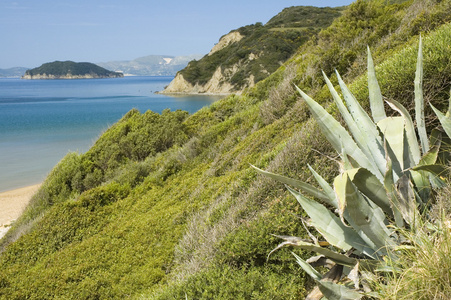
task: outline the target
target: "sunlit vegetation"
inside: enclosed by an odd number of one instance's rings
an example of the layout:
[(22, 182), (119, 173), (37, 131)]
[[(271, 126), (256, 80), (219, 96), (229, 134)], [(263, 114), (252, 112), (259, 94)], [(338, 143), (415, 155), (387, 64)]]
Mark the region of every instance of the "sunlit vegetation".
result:
[[(338, 173), (339, 167), (333, 160), (336, 154), (319, 130), (306, 105), (293, 88), (293, 83), (308, 93), (333, 115), (338, 115), (321, 75), (321, 68), (337, 84), (332, 68), (337, 68), (353, 93), (365, 108), (369, 108), (366, 75), (366, 45), (371, 47), (383, 96), (397, 100), (413, 112), (413, 84), (419, 32), (424, 38), (424, 87), (426, 100), (442, 111), (446, 111), (451, 79), (451, 26), (445, 24), (451, 16), (451, 0), (409, 1), (392, 4), (382, 1), (357, 0), (329, 27), (308, 41), (277, 71), (240, 96), (229, 96), (191, 115), (180, 111), (157, 113), (131, 111), (104, 133), (87, 153), (70, 153), (54, 168), (22, 217), (1, 241), (0, 268), (0, 299), (121, 299), (125, 298), (166, 299), (300, 299), (315, 285), (291, 257), (290, 249), (280, 249), (267, 260), (268, 253), (281, 241), (270, 234), (281, 234), (309, 238), (299, 218), (305, 214), (283, 185), (257, 174), (249, 165), (315, 184), (307, 165), (311, 166), (330, 183)], [(426, 111), (427, 127), (435, 126), (436, 121), (428, 107)], [(311, 256), (310, 252), (294, 250), (303, 260)]]
[(255, 82), (263, 80), (276, 70), (298, 50), (299, 46), (306, 42), (309, 38), (315, 35), (322, 29), (330, 25), (333, 20), (341, 14), (342, 8), (291, 7), (284, 10), (265, 24), (259, 23), (242, 27), (236, 30), (245, 38), (197, 61), (190, 62), (188, 66), (180, 72), (186, 80), (194, 85), (196, 84), (205, 85), (210, 79), (219, 66), (223, 73), (235, 65), (239, 66), (239, 70), (230, 78), (226, 77), (229, 82), (238, 90), (248, 86), (248, 79), (252, 76)]

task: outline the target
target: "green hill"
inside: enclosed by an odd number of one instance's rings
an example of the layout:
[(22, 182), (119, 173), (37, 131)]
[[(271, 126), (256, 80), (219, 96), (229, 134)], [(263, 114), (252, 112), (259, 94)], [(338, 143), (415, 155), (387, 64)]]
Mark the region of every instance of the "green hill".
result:
[[(292, 86), (298, 85), (333, 114), (337, 112), (321, 76), (321, 69), (337, 84), (333, 69), (337, 68), (359, 101), (367, 108), (368, 92), (366, 88), (366, 46), (371, 48), (381, 89), (385, 97), (397, 100), (411, 110), (418, 38), (420, 32), (424, 39), (424, 87), (426, 100), (444, 111), (448, 101), (451, 78), (451, 0), (427, 1), (413, 0), (390, 4), (385, 1), (358, 0), (347, 8), (330, 26), (304, 44), (298, 52), (273, 74), (239, 96), (232, 95), (192, 115), (181, 111), (165, 111), (161, 114), (132, 110), (103, 134), (88, 152), (68, 154), (53, 170), (22, 216), (1, 242), (0, 269), (0, 299), (121, 299), (125, 298), (160, 299), (301, 299), (314, 284), (296, 263), (288, 249), (279, 250), (267, 261), (267, 254), (281, 241), (270, 234), (308, 236), (300, 218), (305, 215), (284, 186), (257, 174), (248, 164), (314, 184), (308, 164), (330, 181), (339, 171), (339, 166), (330, 160), (336, 155), (320, 132), (306, 105)], [(435, 124), (431, 111), (427, 108), (428, 126)], [(303, 258), (309, 257), (310, 253), (293, 249)]]
[(68, 79), (91, 78), (110, 78), (123, 77), (124, 74), (110, 71), (91, 63), (83, 62), (78, 63), (71, 61), (54, 61), (56, 62), (46, 63), (38, 67), (33, 69), (27, 70), (22, 78), (25, 79)]
[(190, 62), (187, 67), (179, 71), (173, 83), (166, 88), (164, 92), (171, 93), (221, 93), (240, 92), (267, 77), (296, 52), (300, 46), (322, 29), (330, 25), (335, 18), (341, 15), (343, 8), (325, 8), (298, 6), (287, 8), (274, 17), (265, 24), (259, 23), (239, 28), (222, 37), (219, 42), (208, 55), (199, 60)]

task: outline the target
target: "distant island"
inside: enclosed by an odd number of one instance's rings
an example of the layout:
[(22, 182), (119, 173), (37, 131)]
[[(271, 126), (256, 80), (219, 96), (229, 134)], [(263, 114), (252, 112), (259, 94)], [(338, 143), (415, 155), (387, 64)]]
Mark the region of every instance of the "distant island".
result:
[(32, 69), (26, 71), (24, 76), (22, 76), (22, 79), (81, 79), (104, 78), (117, 78), (125, 76), (121, 73), (117, 72), (113, 72), (92, 63), (84, 62), (79, 63), (71, 61), (54, 61), (56, 62), (46, 63), (39, 67)]

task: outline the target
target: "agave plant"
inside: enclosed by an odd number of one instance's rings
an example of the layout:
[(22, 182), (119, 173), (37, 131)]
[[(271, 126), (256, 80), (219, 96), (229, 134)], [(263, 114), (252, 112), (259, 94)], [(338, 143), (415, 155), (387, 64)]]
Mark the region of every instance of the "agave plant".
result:
[[(261, 173), (286, 184), (288, 189), (295, 197), (309, 217), (309, 225), (314, 227), (323, 237), (325, 241), (319, 241), (311, 234), (312, 241), (290, 236), (278, 236), (285, 240), (267, 256), (285, 246), (294, 246), (320, 254), (306, 261), (293, 254), (301, 267), (319, 284), (308, 298), (323, 297), (330, 299), (360, 299), (368, 290), (361, 281), (362, 274), (384, 268), (384, 261), (389, 255), (391, 259), (396, 259), (396, 248), (403, 242), (396, 232), (395, 228), (414, 229), (430, 203), (432, 190), (443, 183), (439, 176), (446, 168), (436, 162), (441, 141), (441, 134), (439, 130), (433, 130), (428, 139), (425, 125), (423, 93), (422, 88), (423, 69), (422, 42), (420, 37), (415, 83), (415, 125), (406, 108), (394, 100), (386, 100), (389, 106), (396, 111), (399, 116), (386, 116), (383, 99), (377, 79), (371, 53), (368, 47), (368, 82), (370, 106), (372, 118), (367, 114), (347, 87), (337, 71), (338, 81), (345, 103), (323, 72), (328, 87), (348, 129), (348, 131), (322, 107), (301, 90), (297, 88), (326, 137), (340, 156), (342, 163), (342, 170), (331, 185), (308, 165), (320, 188), (315, 187), (309, 184), (255, 168)], [(451, 136), (450, 108), (445, 115), (432, 106), (446, 133)], [(323, 275), (313, 268), (321, 262), (329, 266), (330, 271)]]

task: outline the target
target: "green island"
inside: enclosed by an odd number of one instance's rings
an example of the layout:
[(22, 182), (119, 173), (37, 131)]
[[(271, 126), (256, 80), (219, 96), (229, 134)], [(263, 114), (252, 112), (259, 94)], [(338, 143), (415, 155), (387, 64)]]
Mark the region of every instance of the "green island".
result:
[(358, 0), (347, 7), (329, 26), (315, 34), (273, 73), (239, 95), (231, 95), (191, 115), (185, 111), (142, 112), (133, 109), (106, 131), (86, 153), (69, 153), (51, 172), (22, 215), (0, 242), (0, 299), (305, 299), (448, 299), (451, 294), (451, 193), (449, 176), (451, 52), (451, 0), (408, 1)]
[(39, 67), (28, 70), (25, 73), (22, 77), (22, 79), (80, 79), (103, 78), (119, 78), (124, 76), (122, 73), (114, 72), (108, 70), (92, 63), (84, 62), (62, 61), (54, 61), (56, 62), (45, 63)]

